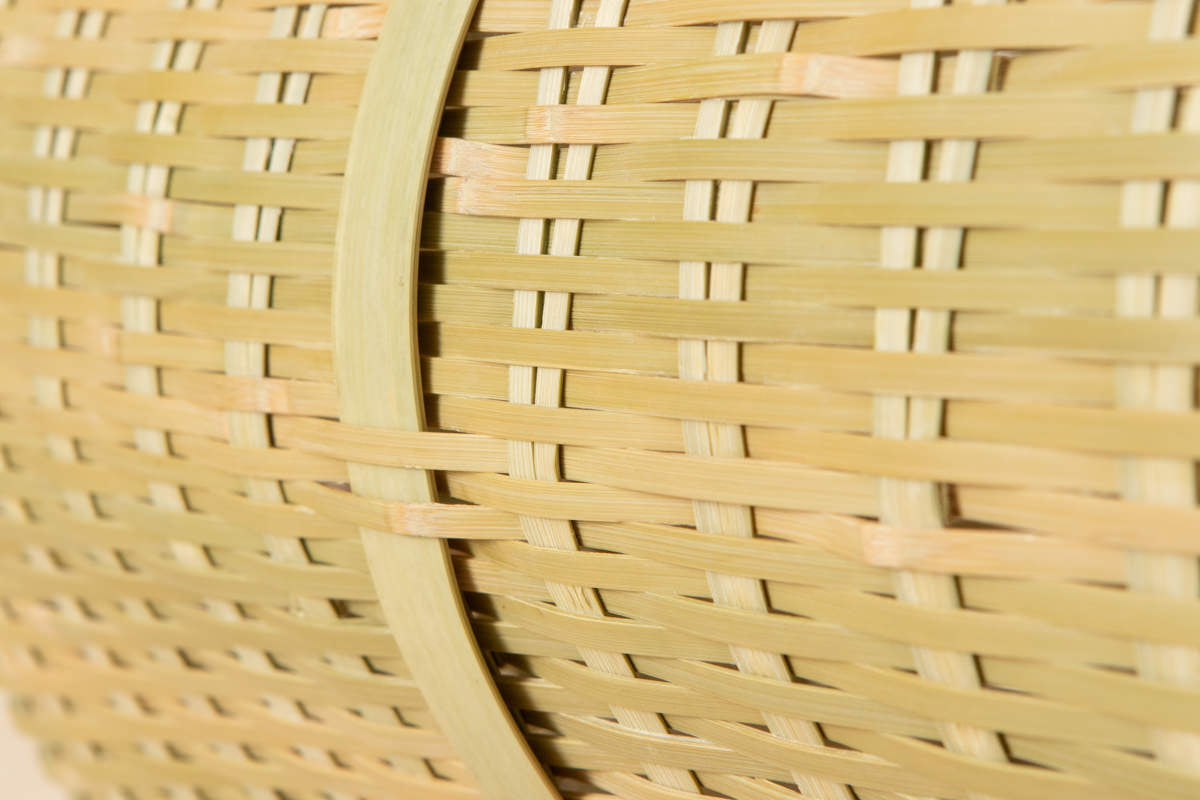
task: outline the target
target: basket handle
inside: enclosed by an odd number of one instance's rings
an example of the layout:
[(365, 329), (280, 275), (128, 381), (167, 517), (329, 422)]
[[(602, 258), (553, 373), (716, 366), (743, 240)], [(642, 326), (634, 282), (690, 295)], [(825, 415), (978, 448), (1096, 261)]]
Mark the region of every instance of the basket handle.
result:
[[(426, 182), (435, 135), (452, 72), (477, 0), (395, 0), (389, 9), (366, 80), (351, 142), (338, 229), (334, 295), (334, 339), (341, 414), (345, 423), (395, 430), (420, 431), (424, 426), (416, 320), (418, 246)], [(478, 648), (461, 598), (445, 540), (405, 536), (364, 528), (359, 530), (387, 623), (412, 674), (449, 742), (474, 776), (485, 797), (549, 800), (559, 797), (509, 713)], [(413, 503), (433, 503), (437, 496), (430, 472), (351, 463), (349, 472), (353, 491), (362, 496)]]

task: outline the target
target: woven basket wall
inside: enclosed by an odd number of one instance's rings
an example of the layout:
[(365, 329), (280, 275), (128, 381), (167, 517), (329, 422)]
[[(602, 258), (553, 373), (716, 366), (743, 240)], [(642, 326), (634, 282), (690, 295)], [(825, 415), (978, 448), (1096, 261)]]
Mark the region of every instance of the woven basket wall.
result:
[(0, 682), (52, 775), (80, 798), (334, 800), (407, 798), (840, 800), (1200, 798), (1200, 512), (1197, 507), (1200, 221), (1200, 56), (1195, 0), (911, 0), (394, 0), (393, 7), (258, 0), (0, 0)]

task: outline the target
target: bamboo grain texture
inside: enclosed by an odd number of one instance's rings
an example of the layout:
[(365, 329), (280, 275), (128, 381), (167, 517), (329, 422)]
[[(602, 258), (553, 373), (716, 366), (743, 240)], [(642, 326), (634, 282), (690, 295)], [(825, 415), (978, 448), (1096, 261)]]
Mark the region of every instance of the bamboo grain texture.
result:
[[(310, 800), (559, 796), (567, 800), (798, 799), (1188, 800), (1200, 795), (1200, 517), (1197, 507), (1200, 217), (1200, 41), (1194, 0), (479, 0), (458, 45), (435, 48), (435, 27), (404, 29), (447, 66), (445, 96), (411, 123), (430, 155), (375, 128), (395, 87), (367, 80), (406, 4), (175, 0), (0, 0), (0, 681), (52, 777), (80, 798)], [(442, 630), (477, 655), (439, 671), (417, 642)], [(347, 253), (376, 287), (346, 304)], [(459, 680), (492, 710), (445, 713)], [(434, 605), (394, 602), (405, 585)]]

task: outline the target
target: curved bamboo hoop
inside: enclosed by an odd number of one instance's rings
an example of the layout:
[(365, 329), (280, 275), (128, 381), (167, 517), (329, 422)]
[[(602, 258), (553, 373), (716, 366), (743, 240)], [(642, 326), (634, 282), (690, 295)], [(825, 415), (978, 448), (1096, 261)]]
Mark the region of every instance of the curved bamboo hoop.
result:
[[(334, 300), (335, 355), (342, 417), (346, 423), (396, 430), (420, 431), (424, 424), (416, 325), (416, 270), (422, 206), (434, 137), (455, 60), (475, 7), (475, 0), (401, 0), (390, 7), (367, 78), (350, 148), (337, 240)], [(444, 732), (487, 797), (553, 800), (559, 797), (510, 716), (478, 648), (458, 590), (445, 541), (403, 536), (364, 528), (360, 531), (386, 619), (408, 666)], [(432, 503), (436, 496), (431, 475), (423, 470), (350, 464), (351, 485), (358, 495), (416, 503)]]

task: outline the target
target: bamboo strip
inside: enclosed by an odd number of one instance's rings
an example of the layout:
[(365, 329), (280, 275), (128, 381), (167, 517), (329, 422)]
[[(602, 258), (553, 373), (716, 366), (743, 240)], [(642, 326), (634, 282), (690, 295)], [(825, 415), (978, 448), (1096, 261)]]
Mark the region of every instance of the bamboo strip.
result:
[[(56, 254), (28, 251), (24, 254), (22, 278), (25, 283), (56, 285), (59, 280)], [(26, 217), (35, 220), (61, 218), (61, 192), (31, 186), (26, 193)], [(58, 36), (96, 36), (104, 17), (89, 12), (83, 25), (79, 12), (63, 12), (57, 16), (53, 26)], [(32, 317), (25, 321), (29, 343), (40, 349), (61, 349), (61, 338), (53, 317)], [(58, 68), (41, 74), (41, 93), (48, 96), (79, 95), (81, 75)], [(63, 407), (62, 384), (51, 377), (34, 372), (32, 386), (35, 404), (53, 409)], [(51, 128), (38, 126), (30, 142), (35, 158), (53, 156), (58, 134)], [(6, 519), (27, 522), (32, 520), (28, 502), (19, 496), (3, 496), (2, 510)], [(48, 548), (31, 543), (26, 549), (30, 561), (41, 570), (54, 570), (54, 552)], [(89, 520), (95, 515), (87, 495), (80, 493), (64, 497), (73, 515)], [(71, 440), (55, 436), (45, 439), (45, 448), (58, 459), (72, 460)], [(60, 596), (54, 599), (66, 616), (77, 618), (84, 616), (84, 610), (72, 598)], [(0, 466), (6, 479), (12, 475), (11, 451), (6, 446), (0, 453)], [(18, 650), (17, 661), (23, 665), (37, 664), (37, 653), (29, 647)], [(89, 647), (85, 656), (97, 664), (105, 663), (104, 654)], [(66, 706), (62, 700), (55, 698), (48, 706), (60, 714)], [(88, 752), (77, 745), (70, 750), (76, 758), (88, 758)], [(115, 700), (126, 708), (131, 706), (127, 697), (116, 696)], [(61, 131), (63, 142), (69, 145), (72, 131)], [(11, 605), (5, 604), (6, 617), (12, 615)]]
[[(771, 108), (771, 103), (759, 100), (740, 102), (726, 132), (720, 128), (727, 111), (723, 103), (702, 103), (696, 120), (696, 136), (710, 138), (730, 137), (751, 139), (763, 137)], [(679, 374), (685, 380), (737, 381), (739, 354), (736, 344), (686, 341), (679, 344)], [(680, 297), (687, 299), (741, 300), (743, 267), (737, 264), (704, 264), (689, 262), (680, 264)], [(736, 428), (713, 424), (683, 423), (685, 450), (690, 454), (745, 457), (744, 445)], [(693, 502), (697, 530), (753, 538), (755, 528), (748, 508), (697, 501)], [(766, 612), (768, 605), (761, 584), (754, 580), (709, 572), (709, 584), (717, 603)], [(739, 670), (790, 683), (791, 675), (785, 660), (774, 652), (730, 647)], [(721, 183), (715, 218), (720, 221), (746, 221), (753, 185), (746, 183)], [(815, 746), (823, 744), (821, 729), (811, 722), (789, 718), (771, 711), (762, 716), (773, 735)], [(687, 185), (684, 213), (685, 219), (711, 219), (717, 184), (691, 181)], [(795, 32), (795, 23), (766, 23), (760, 32), (755, 52), (764, 53), (786, 49)], [(794, 772), (793, 779), (807, 793), (826, 798), (850, 797), (849, 788)], [(715, 52), (719, 55), (744, 48), (745, 23), (727, 23), (719, 29)]]
[[(1195, 317), (1197, 286), (1195, 279), (1185, 276), (1123, 275), (1118, 282), (1117, 299), (1119, 316)], [(1119, 367), (1117, 383), (1119, 405), (1138, 407), (1147, 406), (1173, 410), (1190, 409), (1194, 404), (1194, 378), (1192, 368), (1147, 366), (1132, 364)], [(1173, 184), (1168, 208), (1165, 184), (1158, 182), (1129, 182), (1123, 188), (1120, 222), (1126, 227), (1158, 227), (1165, 220), (1170, 227), (1195, 226), (1197, 213), (1195, 186), (1190, 183)], [(1195, 506), (1196, 496), (1194, 461), (1130, 460), (1123, 472), (1122, 495), (1133, 500), (1158, 504)], [(1129, 553), (1130, 585), (1135, 591), (1171, 597), (1195, 597), (1200, 589), (1200, 575), (1195, 558), (1138, 552)], [(1181, 110), (1180, 126), (1189, 131), (1197, 125), (1195, 103), (1189, 92), (1183, 101), (1172, 89), (1144, 89), (1146, 82), (1137, 79), (1133, 85), (1141, 89), (1136, 95), (1132, 124), (1133, 132), (1169, 130)], [(1143, 643), (1138, 650), (1138, 671), (1150, 679), (1194, 687), (1200, 650)], [(1188, 32), (1195, 10), (1194, 3), (1156, 0), (1150, 23), (1148, 48), (1170, 52)], [(1198, 735), (1161, 729), (1152, 733), (1155, 754), (1167, 765), (1194, 771), (1200, 748)], [(1105, 770), (1116, 783), (1123, 783), (1124, 772), (1132, 770), (1132, 765), (1114, 775)], [(1158, 790), (1168, 794), (1173, 792), (1169, 785)], [(1063, 755), (1051, 755), (1052, 764)]]
[[(876, 350), (945, 351), (949, 336), (949, 315), (944, 311), (881, 308), (876, 315)], [(884, 478), (879, 483), (880, 520), (885, 524), (932, 528), (945, 526), (947, 519), (943, 490), (935, 484)], [(876, 396), (874, 434), (885, 438), (928, 439), (940, 435), (943, 406), (939, 399)], [(946, 684), (967, 692), (980, 691), (978, 667), (972, 658), (950, 650), (917, 647), (913, 653), (922, 679)], [(903, 602), (937, 608), (956, 608), (959, 602), (953, 577), (903, 570), (895, 573), (896, 594)], [(947, 721), (940, 725), (940, 738), (949, 752), (969, 754), (982, 761), (1007, 762), (1002, 740), (992, 729)], [(961, 256), (962, 230), (937, 227), (925, 233), (922, 268), (939, 270), (956, 268)], [(926, 144), (918, 140), (895, 140), (890, 144), (888, 178), (893, 181), (910, 182), (922, 180), (926, 169)], [(919, 235), (917, 228), (885, 228), (882, 235), (881, 265), (886, 269), (911, 269), (917, 266)], [(954, 93), (958, 94), (986, 92), (991, 74), (992, 52), (985, 50), (962, 51), (955, 71)], [(969, 180), (975, 162), (976, 142), (958, 139), (943, 143), (936, 178), (942, 181)], [(907, 53), (901, 57), (900, 94), (927, 94), (933, 87), (934, 53)], [(926, 2), (914, 0), (913, 7), (942, 5), (941, 0)], [(973, 792), (969, 797), (988, 797)]]
[[(419, 431), (423, 425), (415, 314), (417, 254), (423, 189), (420, 182), (432, 159), (435, 112), (443, 104), (454, 61), (475, 4), (469, 1), (441, 7), (406, 1), (390, 9), (382, 36), (383, 52), (368, 75), (365, 96), (374, 99), (357, 122), (360, 134), (350, 154), (341, 223), (334, 301), (342, 416), (348, 423)], [(380, 596), (384, 613), (443, 730), (486, 791), (536, 798), (557, 796), (506, 710), (470, 633), (466, 613), (455, 586), (448, 551), (443, 542), (391, 536), (362, 527), (363, 542)], [(388, 500), (431, 501), (436, 497), (431, 475), (422, 471), (355, 465), (350, 468), (351, 483), (362, 495)], [(407, 312), (386, 321), (388, 334), (379, 339), (360, 325), (364, 315), (375, 314), (380, 297), (390, 297)], [(390, 169), (377, 173), (374, 156), (396, 139), (410, 142), (408, 157), (392, 161)], [(381, 363), (392, 378), (382, 397), (376, 390), (369, 366)], [(435, 78), (427, 82), (410, 65), (425, 63)], [(393, 100), (397, 93), (409, 99), (402, 109)], [(355, 213), (365, 207), (383, 216)]]
[[(548, 219), (520, 219), (517, 243), (518, 254), (541, 255), (549, 240), (549, 256), (573, 256), (579, 248), (580, 224), (578, 220), (557, 220), (551, 226)], [(516, 328), (566, 329), (572, 296), (562, 293), (542, 293), (517, 290), (513, 295), (512, 324)], [(560, 404), (562, 395), (562, 370), (514, 366), (509, 369), (509, 402), (553, 407)], [(509, 443), (509, 472), (514, 478), (544, 481), (561, 481), (558, 448), (542, 443)], [(537, 547), (570, 550), (577, 547), (575, 530), (569, 521), (521, 517), (521, 525), (527, 540)], [(557, 606), (586, 616), (605, 617), (604, 605), (593, 588), (555, 580), (546, 585)], [(606, 102), (610, 67), (585, 67), (577, 104), (598, 106)], [(635, 676), (635, 669), (623, 653), (581, 648), (580, 654), (591, 668), (615, 675)], [(620, 32), (627, 0), (604, 0), (598, 10), (595, 30), (581, 30), (586, 37)], [(611, 710), (622, 726), (666, 735), (668, 729), (660, 717), (615, 704)], [(565, 69), (541, 69), (536, 99), (545, 106), (562, 102), (567, 75)], [(558, 153), (552, 146), (531, 147), (524, 176), (532, 181), (552, 178)], [(565, 178), (584, 181), (590, 176), (594, 147), (574, 146), (565, 150)], [(691, 774), (649, 763), (645, 769), (652, 782), (695, 793), (699, 788)], [(573, 29), (579, 9), (576, 0), (556, 0), (550, 7), (549, 29)], [(481, 56), (481, 64), (489, 63)]]

